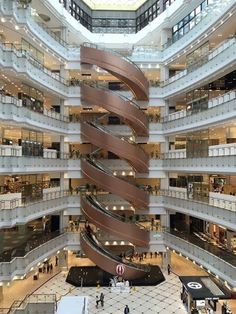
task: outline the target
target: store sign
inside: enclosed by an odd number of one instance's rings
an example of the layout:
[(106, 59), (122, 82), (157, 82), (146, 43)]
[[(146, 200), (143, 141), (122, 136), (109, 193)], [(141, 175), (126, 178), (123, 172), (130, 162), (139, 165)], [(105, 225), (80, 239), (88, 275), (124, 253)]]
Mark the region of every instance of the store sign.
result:
[(206, 303), (205, 300), (197, 300), (196, 302), (196, 306), (199, 307), (205, 307)]
[(116, 273), (120, 276), (122, 276), (124, 274), (125, 270), (125, 269), (124, 265), (120, 264), (119, 263), (116, 267)]
[(186, 285), (190, 288), (193, 289), (201, 289), (202, 287), (202, 285), (200, 283), (196, 282), (190, 282)]

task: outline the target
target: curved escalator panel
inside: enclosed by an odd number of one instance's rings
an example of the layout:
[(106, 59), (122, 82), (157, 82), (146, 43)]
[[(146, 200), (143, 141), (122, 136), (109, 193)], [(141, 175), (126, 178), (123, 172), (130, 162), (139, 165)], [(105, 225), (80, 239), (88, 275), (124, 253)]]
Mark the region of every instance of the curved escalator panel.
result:
[(149, 233), (144, 229), (140, 229), (140, 226), (136, 225), (136, 224), (125, 221), (124, 218), (119, 216), (114, 213), (107, 210), (96, 200), (90, 196), (86, 196), (81, 199), (81, 207), (84, 214), (88, 221), (101, 229), (122, 239), (123, 238), (128, 241), (140, 247), (148, 247), (149, 243)]
[(102, 128), (101, 126), (99, 127), (92, 123), (83, 122), (81, 125), (81, 132), (82, 138), (96, 146), (104, 149), (111, 152), (124, 159), (129, 161), (129, 162), (134, 168), (137, 172), (142, 173), (148, 173), (148, 168), (149, 158), (146, 152), (142, 148), (135, 144), (122, 139), (110, 133)]
[[(143, 73), (135, 64), (121, 56), (95, 47), (81, 46), (81, 63), (99, 66), (113, 75), (128, 86), (132, 91), (137, 100), (148, 100), (148, 93), (149, 89), (148, 82)], [(114, 92), (99, 86), (93, 86), (81, 85), (81, 100), (87, 106), (98, 106), (116, 115), (131, 127), (138, 136), (148, 136), (148, 121), (144, 112), (140, 109), (136, 103), (121, 95), (114, 94)], [(147, 153), (137, 144), (111, 132), (108, 128), (98, 123), (100, 119), (96, 119), (92, 122), (85, 122), (81, 124), (81, 132), (84, 139), (100, 149), (104, 149), (114, 154), (127, 161), (138, 173), (147, 173), (149, 161)], [(94, 159), (92, 156), (81, 160), (81, 169), (84, 177), (101, 189), (118, 196), (131, 203), (134, 208), (147, 209), (149, 201), (149, 196), (147, 192), (140, 189), (135, 185), (135, 180), (132, 182), (118, 177), (114, 175), (113, 171), (104, 167), (101, 163)], [(149, 244), (149, 233), (144, 230), (142, 226), (126, 222), (122, 217), (107, 211), (94, 197), (88, 196), (82, 199), (82, 209), (87, 220), (108, 233), (127, 240), (140, 247), (147, 247)], [(143, 276), (148, 272), (147, 268), (127, 261), (113, 255), (98, 243), (97, 238), (93, 238), (91, 233), (87, 234), (83, 233), (81, 237), (81, 245), (84, 251), (91, 260), (104, 270), (112, 274), (116, 275), (116, 265), (123, 264), (126, 270), (124, 276), (127, 279), (133, 279)]]
[(97, 106), (101, 107), (125, 120), (135, 132), (139, 136), (148, 136), (148, 120), (144, 112), (132, 101), (126, 98), (120, 96), (108, 90), (92, 87), (88, 85), (81, 84), (81, 100), (84, 104), (89, 106), (89, 107), (93, 106)]
[(96, 242), (96, 238), (95, 241), (90, 234), (89, 236), (86, 232), (82, 232), (80, 237), (81, 239), (81, 246), (85, 254), (98, 266), (113, 275), (117, 275), (116, 270), (117, 265), (122, 264), (124, 267), (125, 271), (123, 275), (124, 279), (130, 280), (142, 277), (146, 275), (150, 271), (149, 268), (144, 265), (132, 263), (127, 261), (112, 254), (100, 245), (100, 243)]
[(126, 181), (112, 175), (112, 173), (107, 172), (96, 164), (91, 162), (90, 160), (85, 160), (81, 159), (81, 169), (85, 177), (91, 182), (97, 186), (113, 194), (118, 195), (133, 204), (133, 206), (140, 208), (147, 208), (149, 200), (148, 194), (134, 185)]
[(115, 55), (111, 52), (97, 48), (87, 46), (83, 45), (80, 50), (81, 63), (96, 65), (102, 68), (107, 71), (126, 84), (132, 91), (138, 100), (148, 100), (149, 89), (149, 85), (147, 80), (143, 73), (135, 64), (130, 61), (119, 56)]

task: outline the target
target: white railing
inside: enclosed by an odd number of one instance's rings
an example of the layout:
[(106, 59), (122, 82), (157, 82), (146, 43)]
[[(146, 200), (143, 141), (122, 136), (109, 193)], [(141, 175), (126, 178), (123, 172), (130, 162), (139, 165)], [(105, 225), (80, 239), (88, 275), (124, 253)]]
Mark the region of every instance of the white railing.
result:
[[(179, 72), (179, 73), (173, 76), (167, 80), (168, 84), (169, 84), (175, 81), (180, 79), (182, 77), (186, 75), (187, 75), (187, 71), (186, 69)], [(166, 82), (165, 84), (167, 84)]]
[(208, 269), (216, 275), (228, 282), (231, 286), (236, 287), (236, 267), (204, 249), (203, 249), (196, 245), (183, 239), (169, 233), (165, 232), (164, 238), (165, 240), (165, 244), (169, 247), (181, 253), (187, 257), (195, 261), (199, 264), (204, 266), (207, 270)]
[(17, 145), (0, 145), (0, 156), (22, 156), (22, 147)]
[(236, 196), (232, 195), (224, 194), (220, 193), (210, 192), (209, 195), (209, 205), (215, 206), (216, 207), (223, 208), (230, 211), (236, 212)]
[(209, 146), (209, 156), (227, 156), (236, 155), (236, 143), (233, 143), (229, 144), (223, 144), (211, 146)]
[(236, 98), (236, 92), (234, 89), (233, 91), (229, 91), (229, 92), (222, 95), (214, 98), (208, 101), (208, 108), (212, 108), (219, 105), (226, 103), (232, 100), (235, 100)]
[(214, 49), (208, 56), (208, 61), (214, 58), (219, 54), (225, 50), (226, 49), (233, 45), (236, 41), (236, 38), (235, 37), (233, 38), (226, 40), (217, 47), (215, 48)]
[(0, 281), (11, 281), (15, 276), (20, 277), (24, 276), (25, 274), (29, 272), (31, 268), (36, 266), (39, 263), (43, 263), (44, 259), (55, 255), (57, 251), (62, 249), (68, 246), (70, 247), (74, 247), (78, 250), (80, 246), (80, 239), (79, 232), (65, 232), (40, 245), (27, 253), (21, 257), (15, 257), (9, 262), (0, 262)]
[[(228, 144), (222, 144), (209, 146), (208, 151), (208, 155), (209, 157), (228, 156), (232, 156), (236, 155), (236, 143), (232, 143)], [(175, 150), (170, 150), (166, 153), (163, 154), (164, 158), (172, 159), (187, 158), (187, 154), (186, 149), (177, 149)]]
[(206, 64), (210, 61), (214, 59), (220, 54), (232, 46), (236, 43), (236, 38), (232, 38), (227, 40), (226, 40), (222, 43), (216, 48), (213, 51), (209, 51), (209, 54), (205, 57), (204, 57), (195, 64), (191, 65), (191, 68), (183, 70), (182, 71), (163, 82), (162, 83), (163, 87), (164, 86), (168, 85), (188, 75), (190, 71), (193, 72)]

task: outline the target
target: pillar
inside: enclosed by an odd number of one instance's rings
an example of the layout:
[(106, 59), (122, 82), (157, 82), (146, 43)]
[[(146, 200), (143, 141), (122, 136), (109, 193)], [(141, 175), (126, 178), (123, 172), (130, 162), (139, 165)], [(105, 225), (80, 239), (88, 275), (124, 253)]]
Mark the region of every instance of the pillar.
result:
[(167, 271), (168, 265), (168, 264), (171, 265), (171, 252), (170, 250), (166, 250), (166, 252), (162, 252), (162, 269), (163, 271)]
[(160, 66), (160, 81), (163, 82), (169, 79), (169, 67), (163, 64), (161, 65)]
[(3, 301), (3, 297), (4, 299), (3, 294), (3, 286), (0, 286), (0, 302)]
[(170, 213), (167, 209), (166, 212), (166, 214), (164, 214), (160, 215), (161, 228), (164, 230), (167, 229), (167, 231), (170, 227)]
[(58, 259), (58, 265), (59, 267), (64, 269), (68, 269), (68, 252), (67, 250), (63, 250), (57, 255)]
[(64, 232), (66, 230), (64, 229), (68, 227), (69, 216), (65, 215), (64, 216), (64, 211), (61, 211), (60, 214), (60, 232)]
[(63, 64), (61, 65), (60, 66), (60, 75), (66, 82), (69, 81), (69, 77), (70, 79), (69, 75), (69, 71), (66, 69), (64, 64)]
[(165, 28), (167, 29), (162, 29), (161, 32), (161, 45), (162, 47), (169, 43), (172, 37), (172, 29), (170, 28)]

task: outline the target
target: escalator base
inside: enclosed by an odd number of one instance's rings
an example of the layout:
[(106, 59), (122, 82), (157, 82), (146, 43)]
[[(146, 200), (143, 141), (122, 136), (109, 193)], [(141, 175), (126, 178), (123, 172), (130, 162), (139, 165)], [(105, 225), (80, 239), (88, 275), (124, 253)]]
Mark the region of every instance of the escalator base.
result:
[[(96, 266), (92, 266), (82, 267), (74, 266), (70, 268), (70, 269), (65, 282), (72, 284), (74, 286), (79, 287), (83, 286), (84, 287), (95, 287), (99, 284), (100, 286), (107, 287), (109, 286), (110, 278), (114, 277), (113, 276)], [(130, 281), (130, 286), (155, 286), (166, 280), (159, 266), (152, 265), (151, 268), (150, 273), (146, 274), (144, 277)], [(81, 278), (83, 279), (81, 284)]]

